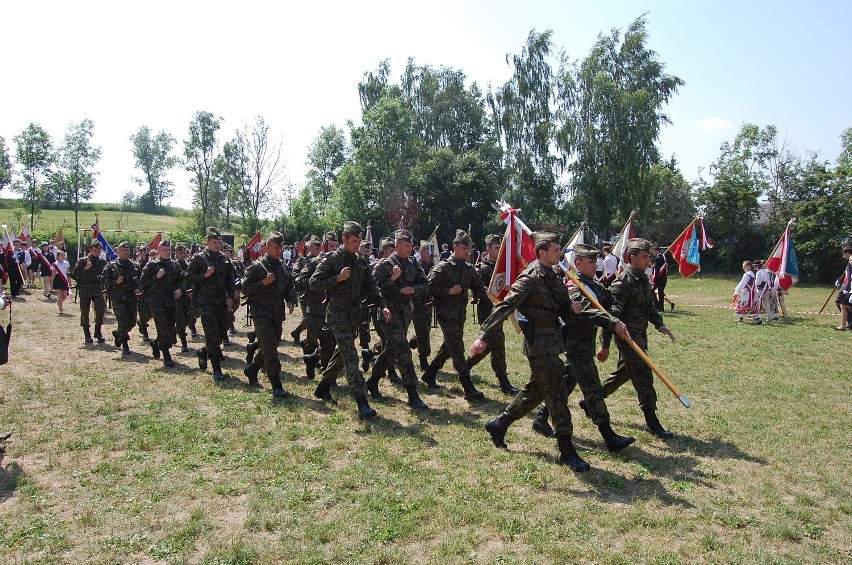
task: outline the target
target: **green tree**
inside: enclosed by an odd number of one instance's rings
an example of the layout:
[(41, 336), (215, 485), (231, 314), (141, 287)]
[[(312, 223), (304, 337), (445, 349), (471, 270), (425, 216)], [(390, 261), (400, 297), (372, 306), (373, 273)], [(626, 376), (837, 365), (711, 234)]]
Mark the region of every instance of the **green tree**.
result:
[(6, 146), (4, 137), (0, 136), (0, 190), (10, 187), (12, 176), (12, 165), (9, 154), (9, 150)]
[(646, 21), (643, 15), (631, 24), (621, 39), (619, 30), (613, 29), (608, 36), (601, 34), (587, 57), (570, 65), (563, 57), (559, 83), (560, 128), (555, 137), (564, 162), (570, 162), (571, 188), (573, 193), (584, 195), (591, 224), (601, 229), (624, 221), (632, 210), (638, 210), (640, 217), (645, 216), (652, 201), (652, 188), (647, 177), (652, 165), (660, 160), (656, 145), (661, 126), (670, 122), (661, 109), (684, 83), (680, 78), (664, 73), (664, 64), (659, 61), (657, 53), (647, 47)]
[(180, 157), (171, 154), (176, 141), (173, 136), (162, 130), (154, 136), (149, 127), (143, 124), (136, 133), (130, 136), (135, 167), (141, 171), (142, 177), (131, 177), (140, 186), (145, 186), (148, 192), (139, 199), (143, 211), (154, 211), (162, 207), (165, 200), (173, 195), (173, 183), (165, 178), (170, 169), (180, 164)]
[(16, 161), (22, 169), (23, 181), (14, 185), (14, 189), (23, 195), (22, 199), (30, 211), (30, 229), (34, 230), (34, 215), (43, 195), (43, 184), (53, 162), (53, 147), (48, 132), (38, 124), (30, 123), (22, 133), (12, 138), (16, 145)]
[(650, 204), (644, 217), (640, 217), (641, 225), (639, 234), (650, 239), (662, 246), (668, 246), (694, 218), (697, 212), (693, 197), (691, 184), (685, 181), (673, 158), (670, 162), (652, 165), (646, 177), (646, 181), (650, 194)]
[(207, 226), (220, 222), (221, 217), (223, 200), (221, 187), (214, 175), (214, 168), (218, 150), (217, 132), (220, 128), (222, 119), (209, 112), (198, 111), (189, 126), (188, 138), (184, 142), (185, 168), (194, 175), (191, 181), (193, 189), (193, 202), (197, 232), (203, 230)]
[(246, 190), (250, 183), (248, 176), (248, 159), (245, 153), (244, 136), (238, 131), (233, 139), (223, 144), (221, 154), (216, 157), (214, 167), (214, 175), (224, 197), (224, 226), (230, 226), (231, 218), (231, 213), (236, 207), (236, 202), (239, 194)]
[(348, 149), (344, 131), (331, 124), (321, 128), (317, 137), (308, 149), (307, 164), (309, 168), (307, 174), (307, 186), (313, 202), (315, 202), (319, 210), (326, 210), (337, 177), (348, 158)]
[(243, 151), (247, 166), (245, 177), (248, 181), (243, 190), (237, 191), (235, 201), (237, 209), (241, 214), (243, 221), (243, 229), (246, 234), (254, 234), (261, 226), (260, 216), (268, 211), (273, 200), (279, 198), (281, 193), (280, 189), (284, 179), (285, 172), (281, 154), (282, 150), (282, 140), (271, 140), (269, 133), (270, 129), (263, 117), (257, 116), (252, 126), (245, 126), (242, 136)]

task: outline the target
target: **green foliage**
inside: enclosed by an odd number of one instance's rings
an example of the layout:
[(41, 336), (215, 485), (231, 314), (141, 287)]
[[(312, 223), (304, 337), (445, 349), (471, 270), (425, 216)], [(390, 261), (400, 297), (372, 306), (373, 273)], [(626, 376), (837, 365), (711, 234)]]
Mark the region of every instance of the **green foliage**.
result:
[(0, 135), (0, 190), (10, 187), (12, 176), (12, 165), (9, 154), (9, 151), (4, 138)]
[(162, 210), (164, 201), (173, 195), (173, 183), (164, 178), (170, 169), (180, 164), (180, 159), (174, 155), (170, 155), (176, 142), (173, 136), (163, 131), (153, 135), (148, 125), (143, 125), (136, 133), (130, 136), (135, 167), (142, 172), (142, 177), (132, 177), (139, 186), (147, 186), (147, 192), (139, 198), (138, 202), (141, 209), (146, 212)]
[(222, 189), (214, 174), (215, 159), (218, 152), (217, 132), (220, 128), (222, 119), (209, 112), (199, 111), (190, 123), (188, 137), (184, 142), (185, 168), (193, 174), (192, 182), (196, 230), (200, 232), (210, 225), (218, 224), (221, 218), (223, 198)]
[(308, 149), (307, 163), (309, 167), (307, 174), (307, 184), (309, 191), (319, 210), (323, 212), (327, 211), (329, 200), (338, 174), (348, 159), (348, 149), (344, 131), (332, 124), (321, 128), (317, 137)]
[(652, 165), (645, 178), (649, 192), (650, 200), (645, 216), (640, 216), (641, 225), (637, 231), (639, 235), (652, 239), (660, 245), (665, 246), (672, 242), (693, 219), (697, 211), (692, 198), (691, 185), (685, 180), (673, 159), (669, 163)]
[(30, 123), (24, 131), (13, 138), (16, 145), (16, 161), (22, 169), (23, 181), (14, 185), (14, 189), (23, 195), (22, 199), (30, 211), (30, 215), (35, 215), (38, 206), (44, 194), (43, 183), (53, 163), (53, 147), (49, 135), (45, 129), (38, 124)]

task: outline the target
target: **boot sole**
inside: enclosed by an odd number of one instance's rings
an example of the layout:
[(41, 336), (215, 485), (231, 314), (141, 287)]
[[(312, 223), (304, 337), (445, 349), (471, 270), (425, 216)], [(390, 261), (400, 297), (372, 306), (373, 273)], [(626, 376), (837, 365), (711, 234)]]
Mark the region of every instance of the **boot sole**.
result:
[(485, 430), (488, 432), (495, 447), (499, 449), (507, 449), (507, 444), (505, 441), (505, 431), (502, 438), (498, 439), (499, 438), (495, 437), (495, 433), (499, 433), (500, 429), (495, 426), (491, 420), (485, 424)]

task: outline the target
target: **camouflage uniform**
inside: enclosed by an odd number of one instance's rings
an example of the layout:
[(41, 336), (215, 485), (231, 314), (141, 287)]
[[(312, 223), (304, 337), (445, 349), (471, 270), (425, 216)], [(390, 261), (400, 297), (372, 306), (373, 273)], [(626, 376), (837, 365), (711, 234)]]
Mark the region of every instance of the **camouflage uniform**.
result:
[(322, 369), (326, 367), (334, 352), (335, 341), (334, 336), (325, 321), (327, 306), (325, 299), (325, 291), (311, 291), (310, 286), (310, 279), (319, 264), (328, 253), (310, 259), (299, 272), (296, 281), (296, 287), (300, 294), (300, 303), (304, 309), (307, 334), (305, 350), (310, 359), (304, 359), (308, 363), (318, 364)]
[[(291, 268), (282, 260), (277, 260), (265, 255), (248, 266), (242, 281), (242, 289), (253, 309), (252, 319), (260, 348), (260, 353), (246, 369), (246, 374), (256, 383), (257, 370), (264, 369), (277, 396), (284, 396), (280, 379), (281, 365), (278, 355), (278, 346), (282, 333), (282, 324), (286, 318), (285, 301), (294, 307), (297, 299)], [(262, 282), (270, 272), (275, 275), (275, 282), (266, 286)]]
[[(71, 273), (71, 277), (77, 282), (78, 295), (80, 299), (81, 323), (87, 343), (91, 342), (90, 325), (89, 317), (91, 306), (94, 305), (95, 313), (94, 335), (100, 342), (104, 341), (101, 331), (101, 327), (104, 321), (105, 305), (100, 277), (106, 265), (106, 261), (97, 256), (89, 254), (78, 261)], [(93, 265), (87, 270), (86, 266), (89, 261)]]
[[(187, 332), (187, 327), (194, 324), (195, 318), (195, 314), (192, 303), (192, 287), (186, 284), (186, 290), (177, 302), (176, 329), (176, 334), (180, 339), (183, 347), (186, 348)], [(177, 261), (178, 266), (185, 275), (189, 267), (189, 263), (185, 259)]]
[[(412, 300), (414, 307), (412, 315), (412, 322), (414, 329), (417, 342), (417, 351), (422, 365), (426, 362), (431, 354), (431, 320), (432, 300), (431, 296), (427, 294), (421, 298), (415, 298)], [(422, 269), (425, 275), (428, 276), (434, 266), (434, 262), (425, 262), (421, 260), (414, 259), (415, 264)]]
[[(118, 327), (113, 333), (116, 347), (121, 346), (129, 341), (129, 332), (136, 323), (137, 309), (137, 298), (135, 293), (138, 287), (138, 279), (141, 273), (139, 266), (131, 259), (123, 260), (117, 259), (107, 264), (102, 273), (100, 279), (102, 285), (108, 292)], [(116, 282), (119, 276), (124, 278), (120, 284)]]
[[(320, 261), (309, 281), (310, 291), (327, 293), (328, 303), (326, 322), (334, 336), (337, 347), (323, 374), (322, 379), (315, 394), (326, 393), (335, 380), (340, 370), (344, 368), (351, 394), (357, 399), (365, 399), (367, 392), (364, 379), (359, 367), (358, 355), (354, 344), (362, 314), (361, 303), (365, 299), (384, 308), (386, 304), (370, 272), (370, 267), (367, 259), (359, 253), (349, 253), (341, 247)], [(335, 279), (345, 267), (349, 267), (351, 275), (347, 280), (339, 282)], [(361, 232), (359, 225), (356, 229)]]
[[(180, 266), (174, 260), (158, 258), (147, 263), (142, 271), (140, 279), (140, 286), (143, 291), (157, 331), (156, 341), (152, 340), (152, 347), (156, 358), (158, 349), (164, 351), (164, 358), (168, 361), (168, 352), (175, 342), (177, 306), (175, 293), (178, 289), (183, 293), (185, 289), (184, 276)], [(157, 274), (160, 269), (164, 270), (164, 275), (157, 279)]]
[[(186, 275), (186, 282), (192, 285), (194, 296), (198, 305), (205, 338), (205, 346), (198, 356), (217, 362), (224, 358), (221, 348), (222, 342), (228, 331), (228, 318), (227, 299), (233, 297), (235, 288), (235, 274), (232, 263), (224, 254), (207, 249), (193, 255)], [(215, 267), (212, 276), (204, 277), (208, 266)]]

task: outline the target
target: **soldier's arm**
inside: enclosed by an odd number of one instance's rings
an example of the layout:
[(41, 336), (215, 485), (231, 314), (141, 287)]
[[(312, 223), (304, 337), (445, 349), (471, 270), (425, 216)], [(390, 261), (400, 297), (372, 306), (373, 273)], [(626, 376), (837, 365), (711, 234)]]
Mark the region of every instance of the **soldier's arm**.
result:
[(525, 303), (530, 295), (535, 289), (535, 283), (531, 281), (527, 276), (519, 276), (518, 278), (503, 301), (495, 305), (491, 313), (481, 325), (481, 332), (477, 338), (489, 342), (489, 333), (496, 328), (500, 328), (505, 320), (519, 307)]
[(242, 282), (242, 288), (243, 294), (247, 297), (252, 297), (263, 291), (265, 287), (262, 283), (263, 279), (266, 277), (266, 272), (259, 263), (253, 262), (246, 270)]
[(392, 266), (389, 261), (381, 260), (372, 270), (372, 276), (378, 288), (384, 296), (390, 296), (399, 291), (395, 283), (395, 282), (391, 280), (392, 272)]
[(653, 296), (648, 304), (648, 319), (654, 326), (658, 330), (665, 325), (662, 317), (658, 311), (654, 303)]
[(413, 296), (417, 298), (423, 298), (429, 296), (429, 283), (427, 278), (421, 267), (415, 264), (416, 275), (412, 285), (411, 285), (415, 292)]
[(429, 294), (435, 297), (445, 297), (449, 296), (449, 291), (450, 287), (446, 286), (444, 282), (445, 275), (443, 269), (444, 269), (443, 265), (433, 267), (428, 276), (428, 288)]
[(295, 288), (295, 283), (293, 275), (292, 270), (286, 278), (287, 281), (286, 286), (285, 295), (285, 299), (294, 309), (298, 301), (298, 295)]
[(482, 278), (478, 272), (474, 268), (471, 286), (472, 293), (475, 298), (479, 300), (489, 300), (486, 289), (485, 284)]
[(206, 261), (204, 261), (200, 254), (196, 254), (192, 259), (187, 269), (185, 278), (188, 283), (194, 286), (201, 284), (204, 280), (203, 274), (206, 270)]
[(381, 309), (387, 308), (387, 303), (369, 269), (365, 270), (365, 276), (363, 281), (365, 294), (368, 296), (368, 302), (376, 305)]
[(106, 288), (110, 288), (115, 285), (115, 282), (117, 278), (117, 270), (112, 264), (108, 264), (106, 268), (102, 272), (100, 276), (100, 281), (102, 285)]
[(224, 284), (226, 292), (226, 296), (235, 296), (236, 289), (236, 283), (237, 275), (236, 270), (233, 264), (230, 260), (227, 260), (225, 270)]
[(153, 261), (149, 261), (143, 269), (140, 277), (139, 286), (143, 291), (149, 289), (156, 281), (156, 273), (159, 269), (158, 264)]
[(340, 272), (340, 269), (336, 269), (336, 261), (327, 257), (320, 261), (311, 277), (309, 281), (309, 289), (313, 292), (322, 292), (327, 290), (338, 284), (336, 278)]
[(624, 280), (618, 279), (610, 286), (609, 290), (615, 300), (613, 305), (610, 311), (613, 316), (621, 320), (625, 316), (624, 306), (630, 294), (629, 284), (624, 284)]

